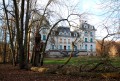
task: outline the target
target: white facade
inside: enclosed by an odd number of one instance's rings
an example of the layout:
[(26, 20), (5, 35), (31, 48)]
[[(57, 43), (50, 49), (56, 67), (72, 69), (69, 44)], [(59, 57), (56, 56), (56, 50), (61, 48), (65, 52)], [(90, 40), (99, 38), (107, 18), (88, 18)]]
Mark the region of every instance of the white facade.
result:
[[(96, 50), (95, 35), (96, 28), (95, 30), (94, 26), (92, 26), (89, 24), (85, 22), (81, 25), (80, 30), (72, 31), (71, 32), (69, 27), (59, 27), (55, 30), (53, 30), (49, 38), (49, 40), (47, 44), (46, 50), (62, 50), (71, 51), (72, 49), (72, 42), (76, 41), (75, 40), (77, 41), (73, 44), (75, 44), (75, 48), (73, 48), (77, 51), (90, 51), (95, 52)], [(45, 41), (49, 30), (48, 29), (44, 29), (44, 28), (40, 31), (41, 35), (41, 39), (43, 40), (44, 43)]]

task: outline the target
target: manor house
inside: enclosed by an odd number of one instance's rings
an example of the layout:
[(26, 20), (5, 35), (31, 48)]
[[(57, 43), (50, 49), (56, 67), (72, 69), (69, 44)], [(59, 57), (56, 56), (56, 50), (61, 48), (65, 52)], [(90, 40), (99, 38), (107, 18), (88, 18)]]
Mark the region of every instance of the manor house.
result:
[[(53, 29), (51, 33), (47, 44), (46, 51), (53, 50), (69, 51), (72, 51), (72, 41), (74, 44), (74, 51), (85, 52), (95, 52), (96, 50), (95, 35), (95, 31), (96, 31), (95, 27), (91, 25), (86, 22), (85, 22), (81, 24), (80, 28), (76, 29), (73, 31), (70, 30), (70, 27), (61, 26), (57, 27), (54, 29)], [(47, 37), (49, 29), (48, 31), (48, 29), (43, 27), (40, 32), (42, 41), (45, 42), (45, 41)]]

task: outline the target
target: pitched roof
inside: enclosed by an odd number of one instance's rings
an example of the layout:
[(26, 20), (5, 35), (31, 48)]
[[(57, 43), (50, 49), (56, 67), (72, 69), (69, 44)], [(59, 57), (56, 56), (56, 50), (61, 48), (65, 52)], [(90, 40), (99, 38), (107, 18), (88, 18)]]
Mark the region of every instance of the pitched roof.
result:
[(57, 31), (62, 32), (70, 32), (70, 28), (69, 27), (65, 27), (62, 26), (58, 27)]
[(82, 22), (81, 29), (84, 30), (95, 30), (96, 31), (95, 27), (85, 22), (83, 24)]

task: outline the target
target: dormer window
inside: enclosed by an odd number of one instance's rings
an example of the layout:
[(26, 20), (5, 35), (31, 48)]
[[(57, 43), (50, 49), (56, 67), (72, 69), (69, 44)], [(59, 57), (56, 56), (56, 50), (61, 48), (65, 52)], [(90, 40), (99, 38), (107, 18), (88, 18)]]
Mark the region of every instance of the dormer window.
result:
[(66, 32), (63, 34), (66, 35)]
[(93, 26), (91, 26), (91, 29), (93, 29)]
[(88, 26), (86, 25), (84, 25), (84, 28), (88, 28)]
[(42, 31), (43, 34), (46, 34), (46, 30), (44, 28)]
[(62, 32), (59, 32), (59, 35), (62, 35)]

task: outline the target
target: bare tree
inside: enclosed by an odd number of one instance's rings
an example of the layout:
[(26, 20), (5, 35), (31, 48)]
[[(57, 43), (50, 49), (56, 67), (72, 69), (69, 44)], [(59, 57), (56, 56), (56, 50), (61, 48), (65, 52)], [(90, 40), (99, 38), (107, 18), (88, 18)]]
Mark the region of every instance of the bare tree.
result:
[[(108, 49), (110, 48), (105, 49), (107, 48), (106, 47), (110, 45), (111, 42), (115, 40), (114, 36), (118, 34), (118, 32), (113, 33), (109, 31), (109, 28), (105, 25), (103, 25), (103, 26), (107, 33), (108, 34), (104, 36), (101, 41), (97, 40), (97, 43), (100, 44), (100, 51), (98, 51), (102, 54), (100, 55), (104, 57), (108, 56), (108, 52), (105, 51)], [(111, 41), (109, 43), (105, 42), (107, 41)], [(109, 39), (110, 38), (112, 39)]]
[(117, 38), (118, 37), (119, 37), (120, 23), (120, 15), (119, 17), (120, 11), (120, 1), (118, 0), (103, 0), (105, 1), (102, 0), (101, 2), (101, 6), (103, 10), (102, 15), (103, 16), (105, 17), (104, 21), (101, 23), (104, 23), (107, 28), (109, 32), (109, 34), (111, 33), (115, 33), (117, 34), (113, 36)]
[[(67, 17), (65, 18), (61, 16), (57, 13), (55, 13), (55, 11), (49, 9), (51, 4), (52, 6), (53, 4), (51, 3), (57, 1), (55, 0), (48, 0), (48, 1), (44, 8), (43, 7), (39, 9), (36, 5), (37, 0), (33, 1), (34, 0), (12, 0), (10, 6), (6, 6), (5, 1), (6, 0), (3, 0), (4, 11), (6, 15), (6, 22), (9, 32), (10, 38), (10, 42), (13, 55), (13, 62), (15, 65), (15, 49), (13, 48), (18, 48), (18, 52), (19, 64), (20, 69), (26, 69), (28, 66), (29, 52), (29, 45), (28, 41), (31, 41), (27, 39), (29, 38), (28, 33), (33, 31), (32, 30), (32, 29), (36, 29), (35, 30), (35, 33), (39, 33), (39, 31), (36, 31), (36, 30), (40, 30), (40, 28), (44, 25), (44, 21), (45, 19), (48, 25), (50, 21), (51, 21), (53, 17), (53, 12), (56, 19), (54, 19), (54, 22), (50, 22), (53, 24), (48, 28), (50, 29), (48, 34), (47, 39), (44, 46), (43, 46), (41, 54), (41, 66), (43, 65), (43, 61), (46, 47), (47, 43), (47, 42), (52, 31), (60, 22), (65, 21), (70, 25), (68, 26), (72, 26), (73, 25), (69, 22), (74, 22), (75, 24), (75, 21), (70, 20), (70, 17), (73, 15), (77, 15), (80, 20), (81, 18), (81, 14), (74, 14), (69, 12)], [(10, 7), (10, 11), (8, 8), (6, 7)], [(35, 19), (34, 18), (36, 17), (34, 16), (39, 17)], [(14, 33), (12, 30), (14, 29)], [(16, 45), (14, 44), (16, 41)], [(14, 28), (12, 27), (15, 27), (15, 30)], [(70, 60), (69, 58), (68, 62)], [(14, 35), (15, 32), (15, 37)], [(16, 25), (13, 25), (14, 24)], [(34, 26), (36, 27), (33, 27)], [(71, 59), (71, 56), (70, 57)], [(36, 15), (37, 14), (37, 16)]]
[[(41, 64), (41, 67), (43, 65), (44, 54), (45, 54), (46, 46), (47, 46), (47, 42), (48, 42), (49, 38), (53, 30), (59, 23), (64, 22), (66, 21), (69, 24), (69, 26), (73, 26), (71, 23), (71, 22), (73, 23), (74, 22), (75, 24), (78, 24), (78, 23), (75, 23), (75, 21), (74, 20), (70, 20), (70, 18), (71, 16), (78, 16), (79, 19), (81, 19), (82, 15), (84, 15), (84, 14), (73, 14), (73, 13), (69, 13), (68, 16), (66, 18), (62, 18), (62, 17), (58, 18), (58, 20), (55, 21), (55, 23), (54, 22), (52, 26), (50, 28), (48, 35), (47, 35), (47, 39), (46, 39), (45, 45), (43, 46), (43, 48), (42, 48), (42, 52), (41, 52), (41, 63), (40, 64)], [(40, 22), (38, 28), (35, 29), (40, 30), (41, 26), (43, 25), (43, 22), (42, 22), (45, 18), (44, 17), (46, 17), (46, 12), (48, 11), (46, 10), (51, 1), (49, 0), (43, 12), (43, 14), (42, 15), (40, 14), (41, 17), (40, 17), (40, 21), (37, 20), (38, 22)], [(73, 56), (71, 55), (72, 53), (70, 54), (70, 57), (68, 60), (65, 64), (67, 64), (71, 58)], [(78, 27), (79, 28), (79, 25), (77, 26), (76, 27)], [(39, 14), (38, 14), (39, 15)], [(75, 26), (74, 26), (75, 27)], [(37, 32), (36, 32), (37, 33)]]
[(5, 3), (5, 0), (3, 0), (4, 11), (6, 15), (5, 14), (6, 19), (5, 17), (6, 21), (5, 19), (6, 23), (10, 36), (10, 43), (12, 51), (13, 61), (13, 65), (17, 65), (15, 63), (15, 51), (13, 43), (13, 37), (14, 39), (12, 31), (10, 27), (10, 22), (8, 16), (8, 12), (7, 7)]

